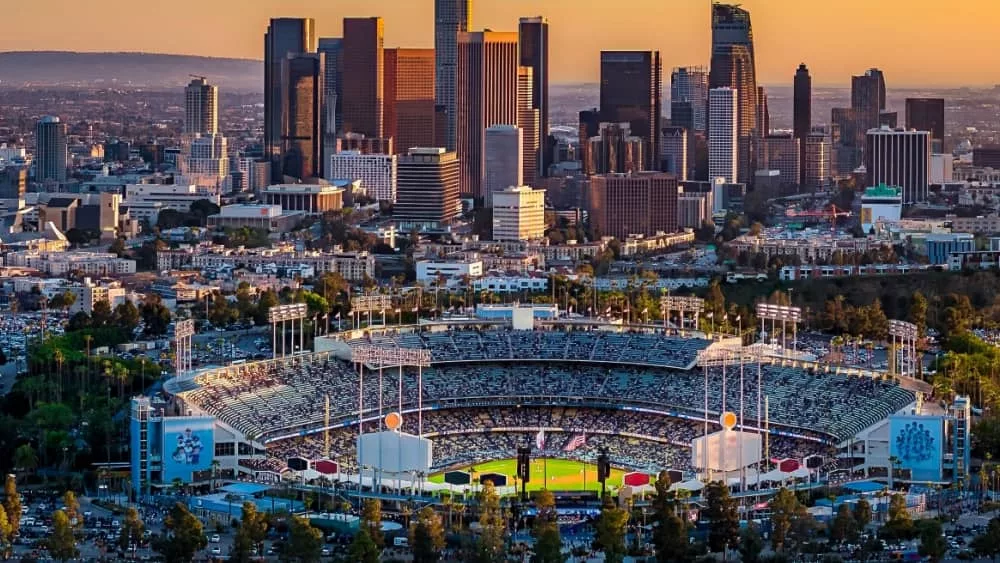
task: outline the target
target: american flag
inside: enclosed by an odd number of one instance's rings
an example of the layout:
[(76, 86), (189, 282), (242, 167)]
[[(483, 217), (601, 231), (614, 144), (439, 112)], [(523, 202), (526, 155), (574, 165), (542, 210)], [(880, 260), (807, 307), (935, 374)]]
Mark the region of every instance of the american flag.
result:
[(577, 434), (568, 442), (564, 448), (564, 452), (571, 452), (577, 449), (586, 445), (586, 438), (585, 434)]
[(545, 450), (545, 437), (544, 430), (539, 430), (535, 440), (537, 449), (541, 450)]

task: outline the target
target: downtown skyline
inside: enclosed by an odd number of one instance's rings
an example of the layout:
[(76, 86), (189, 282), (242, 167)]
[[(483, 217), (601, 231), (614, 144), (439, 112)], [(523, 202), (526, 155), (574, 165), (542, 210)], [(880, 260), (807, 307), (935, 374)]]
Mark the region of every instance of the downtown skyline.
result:
[[(990, 12), (1000, 16), (1000, 6), (986, 0), (972, 0), (945, 8), (938, 0), (887, 0), (876, 3), (859, 0), (832, 2), (803, 2), (784, 0), (747, 0), (741, 3), (754, 17), (758, 82), (765, 85), (790, 84), (798, 63), (807, 62), (816, 87), (849, 85), (850, 76), (873, 66), (881, 68), (896, 87), (986, 85), (1000, 82), (1000, 70), (982, 69), (976, 57), (962, 57), (948, 31), (962, 28), (961, 46), (970, 53), (1000, 50), (1000, 38), (990, 31)], [(433, 0), (388, 0), (352, 1), (329, 5), (301, 0), (283, 2), (281, 7), (259, 0), (238, 3), (224, 0), (208, 8), (191, 0), (176, 0), (176, 9), (157, 17), (158, 24), (171, 32), (151, 36), (141, 13), (116, 15), (115, 33), (94, 33), (94, 26), (108, 26), (107, 15), (75, 12), (64, 24), (51, 17), (51, 13), (71, 13), (66, 0), (44, 0), (9, 15), (10, 31), (0, 38), (0, 51), (55, 50), (152, 52), (257, 59), (261, 58), (262, 31), (269, 17), (315, 17), (317, 36), (341, 36), (342, 17), (382, 16), (385, 20), (386, 47), (433, 47)], [(518, 17), (542, 15), (551, 23), (551, 79), (553, 83), (596, 82), (599, 72), (600, 50), (661, 50), (664, 68), (708, 64), (710, 53), (710, 3), (706, 0), (678, 0), (665, 7), (655, 0), (631, 0), (630, 9), (597, 14), (579, 9), (580, 3), (567, 0), (473, 1), (472, 30), (517, 31)], [(198, 10), (199, 19), (192, 25), (191, 10)], [(45, 27), (31, 24), (45, 18)], [(872, 48), (880, 41), (885, 48)], [(817, 22), (828, 29), (825, 35)]]

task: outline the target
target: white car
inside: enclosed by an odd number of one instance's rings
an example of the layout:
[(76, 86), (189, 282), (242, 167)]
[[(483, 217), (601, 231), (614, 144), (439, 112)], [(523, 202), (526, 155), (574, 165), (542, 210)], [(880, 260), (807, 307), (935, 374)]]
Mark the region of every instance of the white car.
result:
[(213, 546), (210, 552), (214, 555), (221, 555), (222, 553), (221, 547), (217, 546)]
[(219, 534), (213, 534), (210, 539), (211, 543), (218, 543), (222, 540), (221, 539)]

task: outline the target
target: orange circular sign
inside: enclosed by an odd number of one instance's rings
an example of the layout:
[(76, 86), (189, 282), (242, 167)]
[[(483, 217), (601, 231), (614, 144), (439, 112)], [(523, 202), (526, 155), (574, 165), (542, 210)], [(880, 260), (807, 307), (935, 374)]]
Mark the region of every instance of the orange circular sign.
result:
[(737, 419), (736, 414), (730, 411), (722, 413), (720, 417), (720, 422), (721, 426), (727, 430), (731, 430), (735, 427), (737, 423)]
[(402, 423), (402, 418), (400, 413), (395, 412), (391, 412), (386, 415), (384, 420), (386, 427), (392, 430), (397, 430), (401, 427)]

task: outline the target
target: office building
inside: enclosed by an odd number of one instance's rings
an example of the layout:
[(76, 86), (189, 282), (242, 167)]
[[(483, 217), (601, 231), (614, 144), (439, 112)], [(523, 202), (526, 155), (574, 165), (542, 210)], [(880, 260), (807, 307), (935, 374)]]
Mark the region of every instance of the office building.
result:
[(331, 155), (331, 160), (327, 180), (361, 180), (361, 185), (368, 197), (381, 201), (395, 202), (397, 187), (397, 156), (392, 154), (364, 154), (359, 151), (341, 151)]
[(435, 58), (433, 49), (397, 49), (384, 49), (384, 137), (392, 139), (396, 152), (402, 153), (413, 147), (435, 146), (435, 107), (434, 90)]
[(324, 135), (328, 138), (334, 138), (341, 128), (343, 93), (343, 38), (319, 38), (317, 52), (324, 54)]
[[(755, 159), (753, 153), (754, 139), (767, 133), (759, 130), (758, 111), (759, 107), (752, 28), (749, 12), (736, 5), (712, 4), (712, 45), (709, 84), (710, 89), (723, 88), (733, 89), (738, 96), (735, 117), (737, 126), (738, 174), (739, 182), (749, 182), (754, 171)], [(711, 128), (711, 108), (709, 114), (709, 128)]]
[(602, 51), (600, 66), (600, 109), (602, 122), (621, 123), (628, 121), (632, 134), (643, 139), (644, 167), (647, 171), (658, 169), (662, 100), (661, 84), (662, 64), (659, 51)]
[[(543, 16), (523, 17), (519, 19), (519, 40), (520, 66), (530, 68), (532, 80), (530, 102), (530, 108), (536, 111), (538, 122), (532, 140), (525, 136), (528, 146), (533, 146), (538, 153), (533, 160), (525, 159), (526, 169), (526, 183), (533, 184), (534, 179), (546, 176), (547, 171), (552, 162), (552, 156), (548, 141), (549, 121), (549, 109), (548, 105), (549, 91), (549, 23)], [(527, 136), (527, 128), (522, 126)]]
[(689, 131), (704, 133), (707, 129), (708, 71), (703, 67), (678, 67), (673, 70), (671, 76), (670, 113), (671, 125), (685, 128)]
[(196, 184), (220, 190), (230, 172), (227, 139), (220, 134), (215, 133), (203, 135), (196, 133), (183, 141), (182, 152), (178, 157), (177, 166), (181, 174), (196, 180)]
[(517, 123), (522, 132), (523, 184), (534, 186), (540, 177), (539, 168), (542, 145), (539, 144), (540, 110), (532, 106), (534, 77), (532, 67), (519, 66), (518, 70), (517, 113)]
[(760, 140), (760, 148), (758, 156), (758, 171), (764, 170), (777, 171), (778, 176), (777, 182), (782, 186), (798, 186), (801, 178), (802, 156), (801, 145), (802, 141), (790, 133), (774, 133), (766, 136)]
[(929, 263), (934, 265), (947, 264), (950, 255), (955, 253), (972, 252), (976, 250), (975, 237), (972, 233), (936, 233), (926, 235), (925, 242), (926, 253)]
[(47, 116), (40, 119), (36, 125), (35, 134), (36, 149), (34, 162), (35, 168), (35, 180), (40, 183), (51, 181), (60, 183), (66, 181), (67, 175), (68, 154), (67, 149), (67, 126), (57, 117)]
[(0, 199), (23, 199), (26, 192), (27, 182), (27, 168), (22, 166), (9, 165), (5, 166), (0, 165)]
[(660, 170), (674, 174), (681, 181), (688, 181), (689, 153), (688, 147), (689, 135), (687, 128), (677, 126), (663, 127), (660, 159), (661, 163)]
[(582, 163), (582, 169), (585, 174), (589, 174), (594, 173), (593, 170), (588, 170), (587, 165), (592, 159), (588, 152), (590, 139), (600, 134), (601, 118), (600, 111), (596, 108), (580, 111), (579, 113), (577, 143), (577, 154), (578, 158)]
[(264, 95), (264, 149), (265, 157), (270, 159), (275, 163), (273, 173), (279, 177), (281, 173), (281, 152), (283, 128), (283, 110), (287, 105), (285, 98), (290, 90), (282, 84), (283, 65), (288, 56), (316, 51), (315, 24), (312, 18), (277, 18), (271, 20), (265, 36), (264, 69), (265, 74)]
[(485, 154), (485, 190), (484, 197), (486, 206), (491, 206), (493, 195), (512, 186), (523, 186), (524, 156), (522, 149), (524, 141), (523, 132), (520, 128), (512, 125), (494, 125), (486, 129), (484, 150)]
[(601, 236), (612, 236), (622, 241), (631, 235), (653, 236), (660, 232), (674, 232), (678, 230), (678, 182), (674, 175), (651, 171), (632, 174), (618, 174), (596, 175), (590, 178), (588, 205), (591, 223)]
[(943, 152), (945, 129), (944, 115), (945, 111), (945, 103), (943, 98), (905, 98), (905, 128), (931, 132), (932, 152), (939, 153)]
[(461, 169), (460, 191), (464, 197), (483, 198), (484, 144), (486, 127), (497, 124), (517, 124), (518, 78), (518, 33), (485, 31), (481, 32), (467, 32), (459, 34), (457, 108), (458, 146), (457, 155)]
[(987, 145), (973, 148), (973, 166), (980, 168), (987, 168), (1000, 169), (1000, 145)]
[(218, 87), (210, 85), (204, 77), (195, 77), (185, 89), (185, 111), (184, 134), (195, 134), (210, 135), (218, 132)]
[[(802, 144), (811, 131), (811, 77), (807, 67), (803, 62), (798, 68), (794, 76), (793, 85), (793, 134)], [(799, 179), (799, 185), (805, 185), (805, 180), (804, 176)], [(804, 162), (804, 153), (799, 159)], [(799, 148), (804, 151), (804, 143)], [(800, 171), (804, 174), (805, 168)]]
[(397, 198), (393, 216), (401, 226), (437, 228), (448, 224), (460, 214), (459, 187), (460, 168), (456, 153), (447, 151), (442, 148), (411, 148), (406, 155), (401, 155), (398, 160), (397, 171)]
[(435, 59), (435, 97), (440, 125), (437, 129), (443, 130), (444, 142), (439, 138), (436, 144), (445, 146), (449, 151), (455, 151), (457, 147), (458, 114), (456, 110), (458, 81), (458, 42), (459, 34), (467, 32), (472, 28), (472, 0), (434, 0), (435, 8), (435, 37), (434, 41)]
[(833, 148), (830, 138), (825, 132), (815, 130), (804, 138), (802, 169), (803, 173), (803, 181), (801, 185), (802, 189), (826, 187), (833, 177)]
[(325, 71), (323, 53), (300, 53), (286, 58), (282, 65), (282, 81), (285, 91), (282, 96), (282, 126), (280, 140), (282, 174), (287, 177), (301, 179), (322, 177), (323, 171), (322, 156), (323, 134), (323, 96), (324, 86), (323, 82)]
[(872, 129), (878, 129), (881, 125), (880, 120), (882, 111), (886, 110), (886, 87), (883, 73), (879, 69), (873, 68), (868, 70), (862, 75), (852, 77), (851, 104), (857, 124), (857, 130), (862, 144), (860, 148), (864, 149), (864, 144), (867, 132)]
[(370, 137), (383, 137), (384, 73), (384, 22), (379, 16), (368, 18), (343, 18), (343, 74), (345, 78), (342, 88), (343, 95), (342, 110), (342, 125), (344, 131), (360, 133)]
[(697, 229), (702, 227), (706, 221), (711, 221), (713, 213), (713, 191), (699, 191), (689, 190), (681, 188), (678, 198), (678, 229)]
[(769, 133), (770, 129), (768, 99), (765, 86), (758, 86), (757, 99), (757, 124), (756, 129), (758, 138), (765, 136)]
[(708, 138), (709, 160), (709, 178), (712, 182), (717, 178), (722, 178), (726, 184), (737, 183), (739, 156), (738, 148), (739, 128), (737, 116), (739, 108), (738, 92), (731, 87), (712, 88), (709, 93), (709, 133)]
[(392, 138), (369, 138), (362, 134), (354, 133), (344, 133), (336, 138), (334, 152), (347, 151), (358, 151), (364, 154), (396, 154), (395, 149), (395, 144)]
[(583, 169), (586, 174), (632, 173), (645, 170), (645, 151), (647, 144), (643, 138), (632, 135), (629, 122), (620, 123), (601, 123), (599, 135), (589, 139)]
[(831, 113), (831, 136), (835, 154), (834, 161), (834, 171), (837, 176), (845, 176), (850, 174), (862, 164), (861, 149), (864, 141), (859, 139), (863, 132), (858, 127), (858, 122), (853, 108), (832, 108)]
[(343, 189), (328, 185), (306, 184), (277, 184), (266, 187), (261, 193), (261, 199), (265, 205), (279, 205), (285, 212), (292, 211), (300, 211), (313, 215), (320, 215), (329, 211), (338, 211), (343, 208)]
[(930, 168), (931, 150), (930, 133), (926, 131), (916, 131), (884, 127), (867, 131), (866, 156), (867, 183), (871, 186), (882, 184), (901, 187), (904, 205), (927, 201), (928, 180)]
[(545, 232), (545, 190), (537, 190), (527, 186), (515, 186), (511, 185), (493, 194), (492, 233), (493, 240), (500, 241), (517, 241), (542, 239)]

